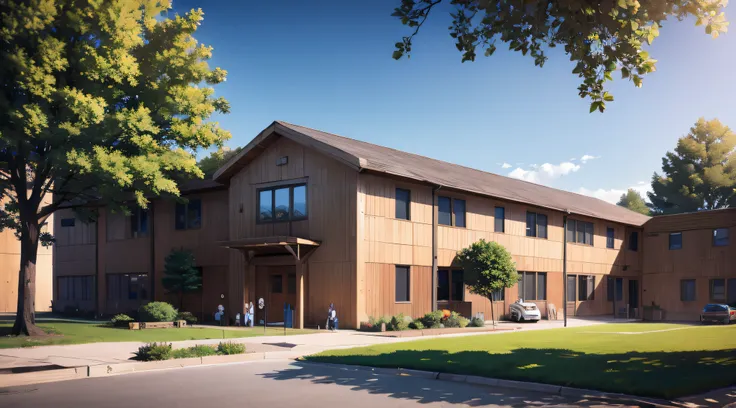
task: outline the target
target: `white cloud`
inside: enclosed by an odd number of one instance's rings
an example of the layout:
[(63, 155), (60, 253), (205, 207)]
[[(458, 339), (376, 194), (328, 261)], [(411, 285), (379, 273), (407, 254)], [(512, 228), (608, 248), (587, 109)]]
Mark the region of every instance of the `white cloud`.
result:
[(614, 204), (618, 202), (621, 196), (627, 192), (628, 188), (634, 189), (641, 194), (645, 201), (648, 201), (646, 193), (651, 191), (651, 185), (640, 180), (636, 185), (623, 189), (603, 189), (591, 190), (581, 187), (578, 191), (578, 193), (594, 197)]
[(510, 164), (505, 162), (500, 166), (504, 169), (510, 168), (513, 166)]
[(586, 162), (590, 160), (598, 159), (602, 156), (596, 156), (585, 154), (580, 159), (581, 163), (585, 164)]
[(532, 170), (526, 170), (520, 167), (518, 167), (508, 174), (511, 177), (535, 183), (542, 184), (546, 182), (569, 174), (578, 171), (582, 166), (569, 162), (564, 162), (559, 164), (555, 164), (545, 163), (540, 166), (531, 165)]

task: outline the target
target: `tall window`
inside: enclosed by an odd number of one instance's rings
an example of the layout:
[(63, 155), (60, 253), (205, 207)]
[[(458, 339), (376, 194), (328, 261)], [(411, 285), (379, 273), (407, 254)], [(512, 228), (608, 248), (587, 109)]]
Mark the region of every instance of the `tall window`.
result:
[(615, 300), (618, 302), (623, 301), (623, 278), (615, 278)]
[(106, 276), (107, 286), (107, 297), (110, 301), (133, 300), (144, 300), (148, 299), (148, 274), (111, 274)]
[(615, 234), (614, 228), (607, 228), (607, 236), (606, 247), (610, 249), (614, 249), (614, 232)]
[(397, 188), (395, 192), (395, 218), (399, 219), (410, 220), (410, 192), (409, 190)]
[(677, 232), (675, 233), (670, 233), (669, 236), (669, 249), (672, 250), (678, 250), (682, 248), (682, 234), (681, 232)]
[(519, 295), (524, 301), (541, 300), (546, 300), (546, 280), (547, 274), (543, 272), (519, 272), (520, 278), (518, 282)]
[(437, 301), (450, 301), (450, 270), (437, 270)]
[(729, 228), (719, 228), (713, 230), (713, 246), (727, 246), (729, 243)]
[(709, 292), (710, 301), (715, 302), (722, 302), (726, 301), (726, 294), (725, 279), (710, 279)]
[(410, 302), (410, 266), (401, 266), (397, 265), (395, 268), (395, 302)]
[(568, 275), (567, 278), (567, 300), (568, 302), (572, 302), (576, 301), (576, 289), (577, 275)]
[(634, 251), (638, 251), (638, 231), (631, 231), (629, 237), (628, 246), (629, 250)]
[(442, 269), (438, 271), (437, 301), (464, 301), (464, 294), (465, 290), (463, 277), (464, 273), (463, 270), (456, 270)]
[(727, 280), (727, 304), (728, 304), (733, 307), (736, 307), (736, 278), (732, 278)]
[(464, 270), (453, 270), (451, 280), (451, 299), (454, 301), (464, 301), (464, 294), (465, 290), (463, 276), (464, 278)]
[(190, 199), (186, 204), (177, 202), (175, 212), (175, 229), (178, 230), (199, 229), (201, 227), (202, 207), (200, 199)]
[(578, 243), (593, 246), (594, 227), (593, 223), (567, 219), (567, 225), (566, 240), (569, 242)]
[(94, 289), (94, 276), (63, 276), (57, 278), (57, 291), (59, 300), (68, 301), (88, 301), (93, 299)]
[(547, 238), (547, 215), (531, 212), (527, 212), (526, 221), (526, 236), (543, 238)]
[(496, 232), (505, 233), (505, 207), (495, 207), (494, 216), (494, 231)]
[(505, 291), (504, 289), (500, 289), (500, 290), (492, 292), (492, 297), (493, 301), (504, 301), (505, 299)]
[(143, 236), (148, 234), (149, 214), (147, 209), (136, 208), (131, 214), (130, 218), (131, 228), (131, 236), (136, 237)]
[(438, 223), (441, 225), (446, 225), (460, 227), (466, 227), (466, 204), (465, 200), (439, 196), (438, 199)]
[(589, 300), (594, 300), (595, 276), (589, 275), (580, 275), (578, 278), (579, 282), (578, 289), (579, 291), (578, 296), (578, 300), (582, 301)]
[(696, 283), (695, 279), (685, 279), (681, 281), (681, 301), (696, 301)]
[(257, 195), (258, 199), (257, 208), (258, 208), (257, 219), (257, 223), (265, 223), (289, 221), (301, 220), (306, 219), (308, 214), (307, 203), (307, 186), (303, 184), (299, 185), (283, 186), (259, 190)]
[(607, 297), (607, 301), (613, 301), (614, 299), (614, 278), (613, 278), (609, 276), (606, 280)]

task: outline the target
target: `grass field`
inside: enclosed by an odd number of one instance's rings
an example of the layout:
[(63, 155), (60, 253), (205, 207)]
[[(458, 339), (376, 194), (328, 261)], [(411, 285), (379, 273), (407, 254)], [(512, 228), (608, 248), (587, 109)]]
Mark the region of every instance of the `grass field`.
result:
[(736, 326), (692, 326), (665, 324), (632, 323), (628, 324), (609, 324), (586, 327), (434, 339), (329, 351), (308, 357), (309, 361), (395, 368), (406, 368), (516, 380), (538, 382), (646, 396), (670, 398), (695, 394), (718, 388), (736, 384)]
[[(144, 330), (132, 330), (108, 327), (97, 323), (62, 321), (40, 320), (38, 325), (53, 335), (44, 338), (14, 337), (8, 335), (12, 326), (12, 322), (6, 321), (0, 322), (0, 349), (7, 348), (102, 342), (121, 342), (130, 341), (143, 342), (233, 338), (264, 336), (263, 327), (250, 329), (228, 330), (213, 328), (154, 329)], [(284, 335), (284, 328), (268, 328), (266, 335)], [(309, 330), (287, 329), (287, 334), (304, 334), (314, 332)]]

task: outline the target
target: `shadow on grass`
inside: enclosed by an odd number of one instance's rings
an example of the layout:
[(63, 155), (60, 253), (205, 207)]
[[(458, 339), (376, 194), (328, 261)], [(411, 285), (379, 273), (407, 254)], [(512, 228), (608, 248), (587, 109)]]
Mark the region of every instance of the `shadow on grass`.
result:
[[(439, 403), (443, 406), (458, 405), (477, 407), (482, 406), (497, 406), (520, 407), (538, 406), (553, 407), (571, 407), (636, 406), (653, 407), (654, 405), (634, 400), (624, 400), (590, 397), (575, 399), (566, 398), (556, 395), (511, 389), (485, 387), (462, 383), (447, 382), (408, 376), (379, 375), (368, 371), (332, 367), (306, 363), (293, 363), (290, 368), (261, 374), (264, 378), (287, 382), (285, 387), (295, 380), (309, 381), (316, 386), (332, 384), (351, 388), (350, 390), (412, 401), (420, 404)], [(329, 393), (331, 389), (325, 388), (323, 392)], [(357, 394), (354, 398), (360, 398)]]
[(560, 349), (515, 349), (511, 353), (493, 354), (482, 351), (463, 351), (455, 353), (433, 350), (418, 351), (403, 350), (372, 356), (360, 355), (338, 356), (317, 356), (307, 357), (307, 361), (392, 368), (405, 368), (535, 382), (661, 398), (673, 398), (695, 394), (736, 384), (736, 349), (709, 351), (603, 354), (592, 354)]

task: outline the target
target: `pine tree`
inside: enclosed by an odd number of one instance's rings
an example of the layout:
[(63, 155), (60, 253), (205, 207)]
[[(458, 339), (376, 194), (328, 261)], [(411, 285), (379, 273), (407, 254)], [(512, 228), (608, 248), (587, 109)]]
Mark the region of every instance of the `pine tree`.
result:
[(716, 119), (707, 121), (701, 117), (690, 130), (689, 134), (679, 139), (674, 152), (668, 152), (662, 160), (662, 174), (655, 173), (652, 178), (652, 192), (648, 193), (653, 212), (657, 214), (670, 214), (722, 208), (734, 205), (736, 182), (736, 156), (733, 151), (736, 144), (736, 134)]
[(184, 294), (199, 291), (202, 287), (202, 276), (200, 271), (196, 266), (195, 258), (190, 250), (172, 250), (170, 254), (165, 258), (165, 263), (164, 276), (162, 280), (163, 287), (171, 294), (176, 294), (179, 299), (179, 309), (181, 312), (183, 305), (183, 298)]
[(636, 190), (632, 189), (628, 189), (628, 191), (622, 195), (617, 205), (621, 206), (633, 211), (640, 213), (644, 215), (650, 215), (650, 210), (645, 202), (643, 198)]

